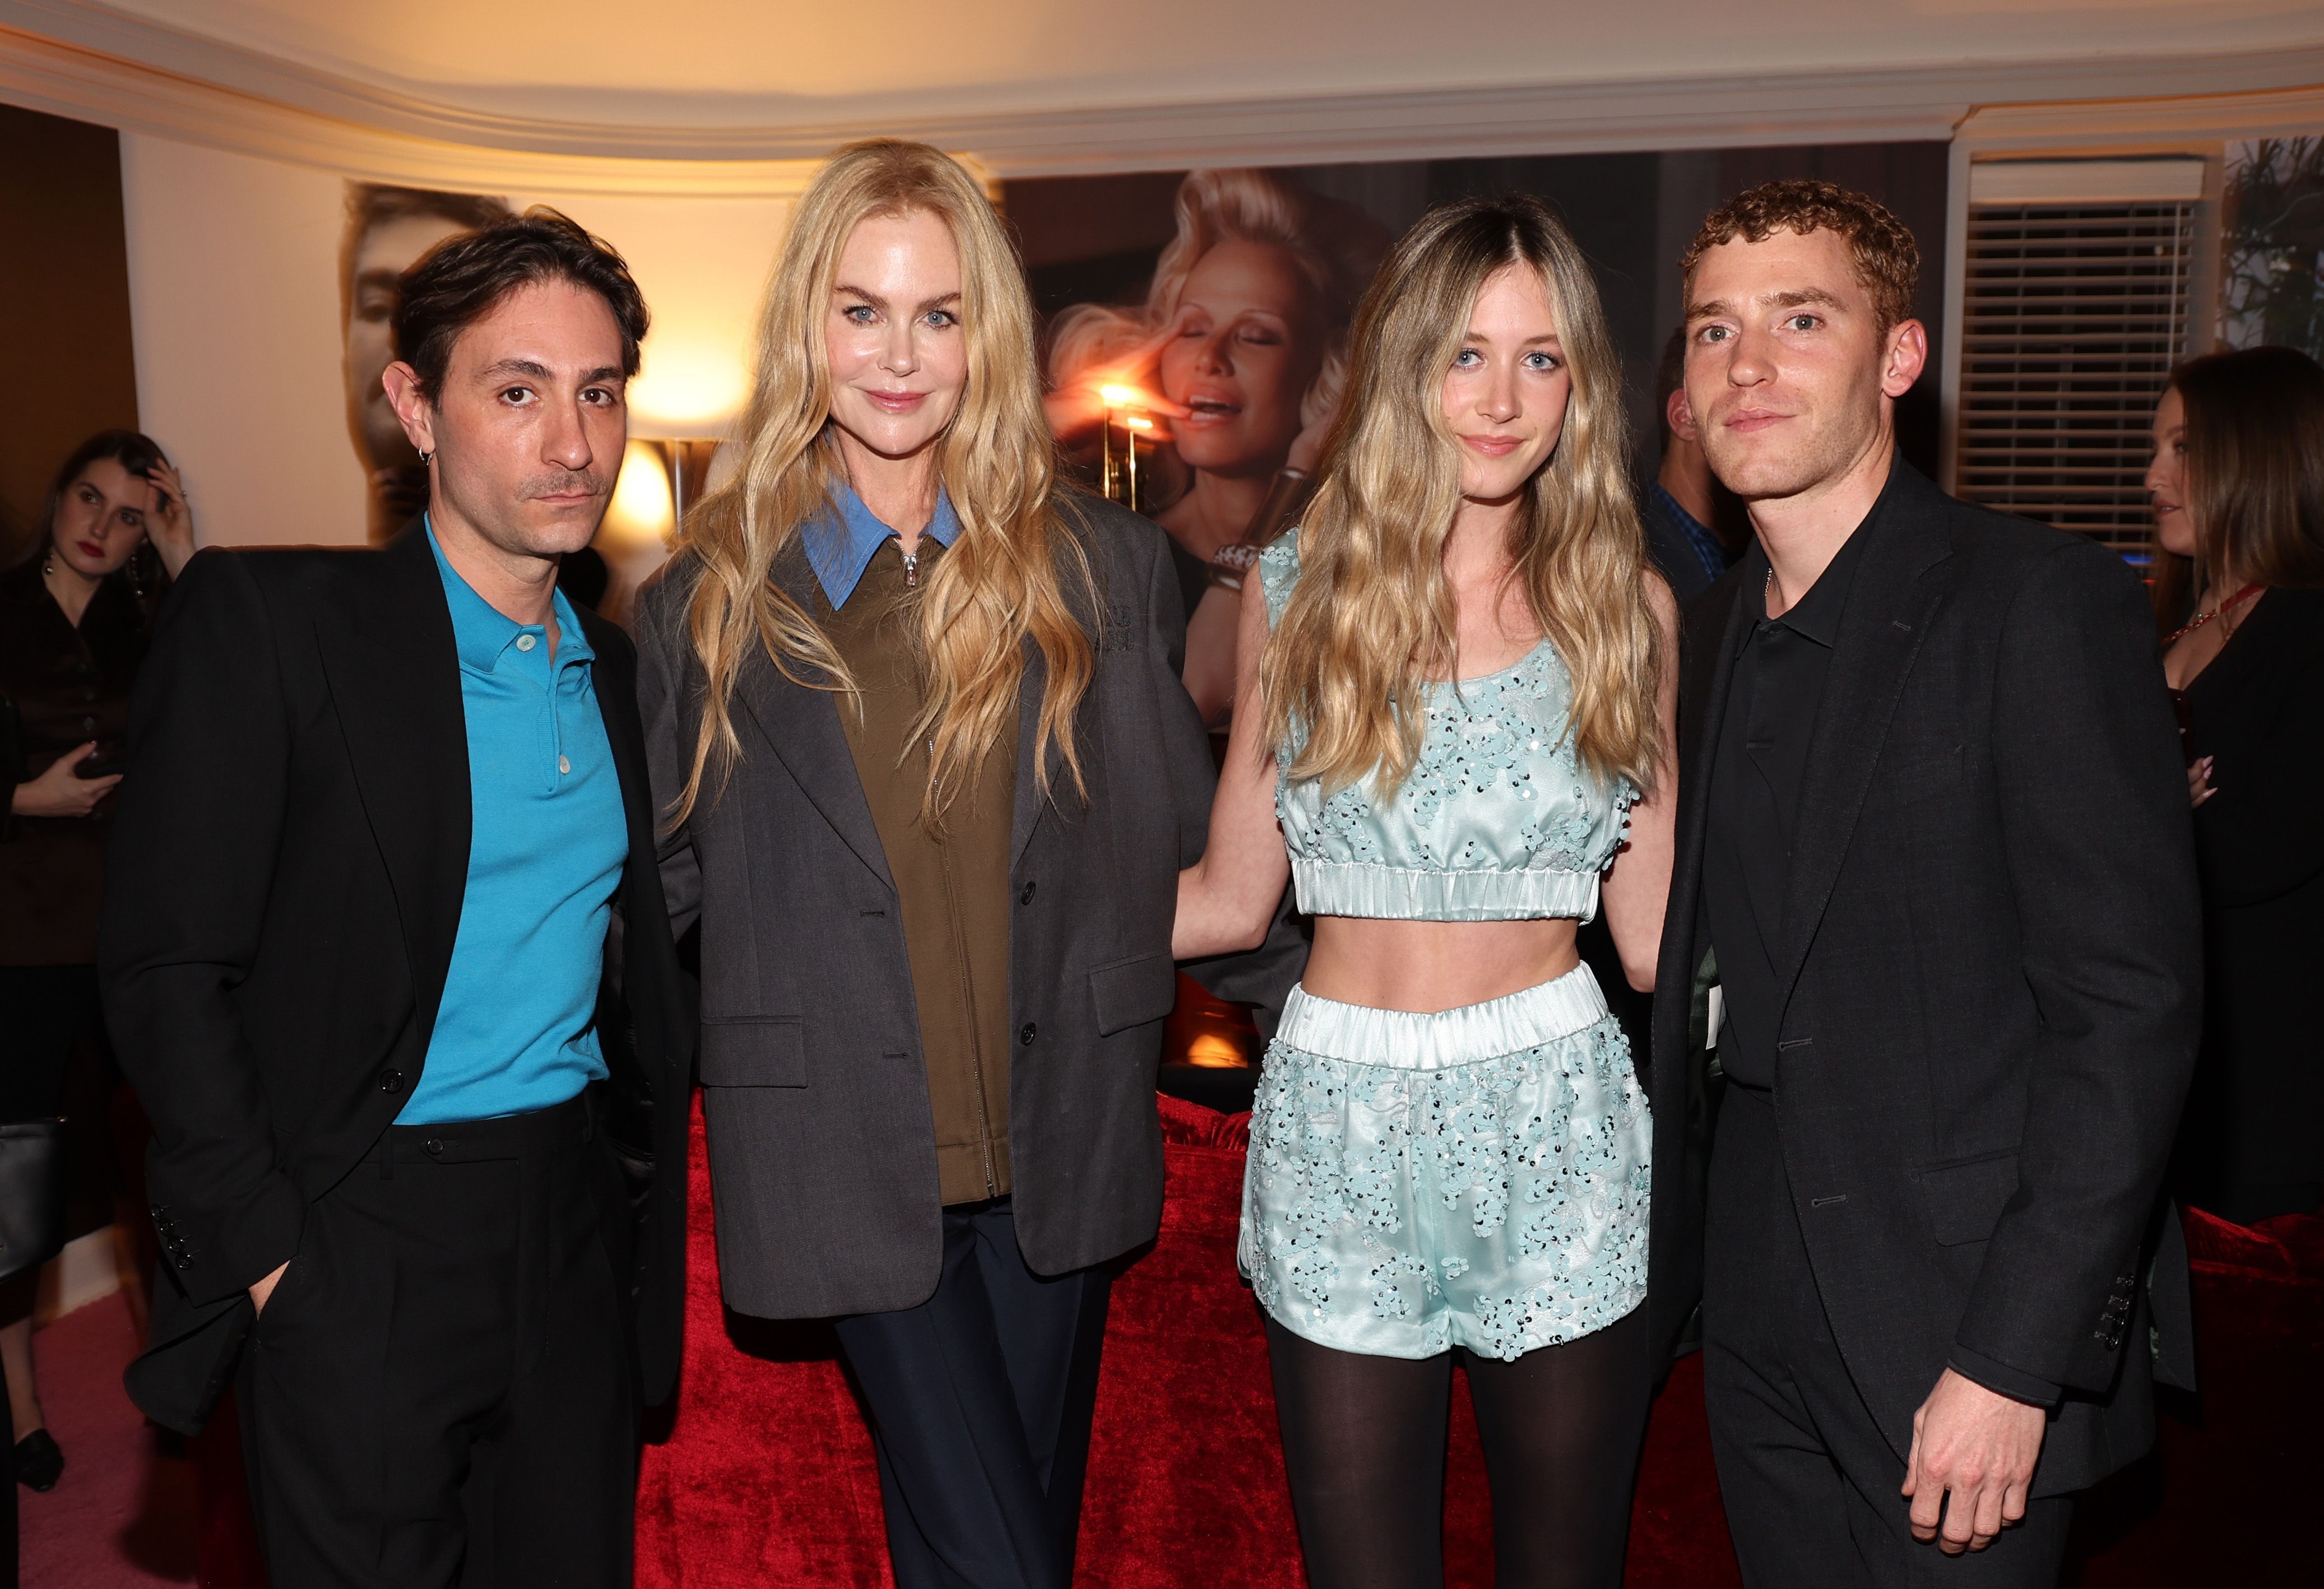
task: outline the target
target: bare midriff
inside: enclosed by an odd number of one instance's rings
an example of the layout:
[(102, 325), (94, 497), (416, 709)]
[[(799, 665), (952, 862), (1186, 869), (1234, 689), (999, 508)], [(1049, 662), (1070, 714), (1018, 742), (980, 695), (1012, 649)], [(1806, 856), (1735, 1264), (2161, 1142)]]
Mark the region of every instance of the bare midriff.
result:
[(1322, 916), (1315, 919), (1313, 947), (1301, 983), (1306, 993), (1340, 1003), (1408, 1012), (1433, 1013), (1499, 998), (1555, 979), (1578, 965), (1577, 923), (1569, 919), (1483, 922), (1425, 922)]

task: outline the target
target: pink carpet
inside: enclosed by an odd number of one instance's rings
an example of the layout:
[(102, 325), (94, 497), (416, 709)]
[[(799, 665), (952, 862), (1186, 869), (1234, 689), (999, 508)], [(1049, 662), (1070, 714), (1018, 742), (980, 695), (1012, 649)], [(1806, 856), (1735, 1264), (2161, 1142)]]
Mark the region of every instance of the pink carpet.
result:
[(46, 1495), (21, 1490), (21, 1582), (30, 1589), (127, 1589), (195, 1582), (195, 1478), (192, 1464), (181, 1456), (165, 1455), (156, 1435), (124, 1395), (119, 1376), (136, 1348), (126, 1305), (117, 1293), (69, 1313), (35, 1334), (35, 1362), (49, 1425), (68, 1459), (58, 1487)]

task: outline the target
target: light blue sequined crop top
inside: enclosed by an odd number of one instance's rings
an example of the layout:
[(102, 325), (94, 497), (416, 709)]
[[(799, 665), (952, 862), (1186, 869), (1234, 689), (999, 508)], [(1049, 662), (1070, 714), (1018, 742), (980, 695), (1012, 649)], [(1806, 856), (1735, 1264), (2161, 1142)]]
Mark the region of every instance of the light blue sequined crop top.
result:
[[(1428, 684), (1421, 757), (1388, 806), (1376, 807), (1368, 781), (1324, 796), (1320, 781), (1279, 776), (1276, 808), (1288, 850), (1298, 908), (1306, 914), (1422, 921), (1480, 921), (1595, 917), (1601, 877), (1623, 837), (1637, 792), (1625, 779), (1608, 784), (1582, 763), (1566, 731), (1572, 683), (1556, 648), (1546, 640), (1513, 667), (1486, 676)], [(1268, 547), (1258, 561), (1271, 624), (1280, 620), (1299, 575), (1296, 529)], [(1292, 748), (1283, 748), (1277, 764), (1288, 767)]]

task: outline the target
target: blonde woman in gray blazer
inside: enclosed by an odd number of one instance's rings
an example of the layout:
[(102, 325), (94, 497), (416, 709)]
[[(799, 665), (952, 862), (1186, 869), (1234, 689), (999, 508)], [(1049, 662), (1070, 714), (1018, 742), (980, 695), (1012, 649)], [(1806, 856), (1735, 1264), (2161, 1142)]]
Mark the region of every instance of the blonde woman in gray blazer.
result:
[[(1163, 536), (1148, 522), (1054, 479), (1025, 284), (998, 219), (971, 177), (935, 149), (883, 140), (841, 150), (800, 203), (774, 273), (739, 479), (689, 516), (678, 557), (641, 603), (641, 695), (674, 917), (702, 927), (704, 1087), (726, 1301), (758, 1317), (831, 1317), (870, 1404), (898, 1584), (1068, 1589), (1111, 1261), (1155, 1236), (1164, 1181), (1154, 1079), (1176, 981), (1169, 945), (1178, 869), (1200, 855), (1214, 778), (1203, 729), (1179, 680), (1184, 618)], [(1203, 969), (1222, 994), (1276, 1004), (1297, 972), (1298, 939), (1281, 930), (1258, 955)]]

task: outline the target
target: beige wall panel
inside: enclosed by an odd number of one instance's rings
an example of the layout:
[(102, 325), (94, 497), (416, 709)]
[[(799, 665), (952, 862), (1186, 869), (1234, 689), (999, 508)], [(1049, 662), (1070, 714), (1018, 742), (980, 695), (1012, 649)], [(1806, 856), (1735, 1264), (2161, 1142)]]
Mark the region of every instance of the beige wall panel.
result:
[(363, 480), (347, 436), (341, 373), (337, 251), (344, 190), (337, 176), (129, 133), (122, 136), (123, 188), (141, 418), (145, 427), (180, 463), (205, 544), (361, 543), (364, 533)]

